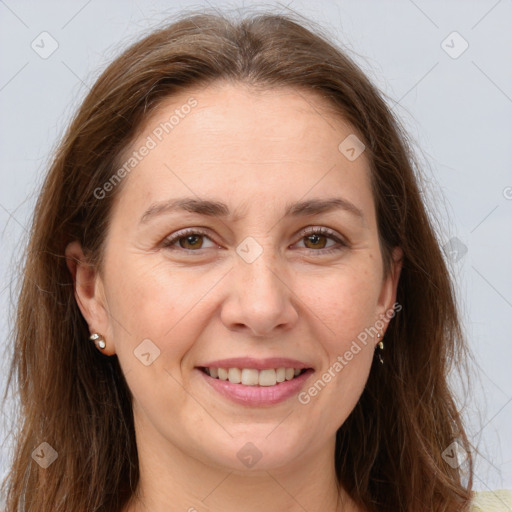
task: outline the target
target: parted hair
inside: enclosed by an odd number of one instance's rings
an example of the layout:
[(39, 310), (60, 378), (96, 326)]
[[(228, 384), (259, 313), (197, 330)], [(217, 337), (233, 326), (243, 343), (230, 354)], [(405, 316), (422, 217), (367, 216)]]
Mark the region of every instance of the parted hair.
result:
[[(116, 356), (103, 356), (88, 339), (89, 329), (75, 301), (73, 280), (65, 262), (65, 247), (72, 241), (79, 240), (91, 265), (101, 268), (105, 237), (113, 202), (123, 188), (117, 186), (100, 201), (94, 194), (121, 166), (121, 156), (152, 111), (174, 94), (222, 80), (262, 89), (289, 87), (321, 96), (337, 116), (349, 123), (366, 148), (385, 272), (390, 270), (392, 248), (400, 247), (404, 253), (396, 300), (403, 308), (390, 322), (385, 336), (385, 365), (374, 359), (366, 386), (355, 408), (337, 432), (334, 459), (338, 481), (359, 505), (370, 512), (452, 512), (466, 510), (471, 498), (472, 458), (461, 415), (447, 377), (452, 368), (461, 365), (467, 355), (453, 284), (434, 228), (435, 224), (422, 198), (419, 171), (408, 137), (382, 95), (341, 46), (296, 14), (258, 13), (236, 19), (217, 12), (198, 11), (179, 14), (172, 22), (153, 30), (120, 54), (101, 74), (77, 110), (52, 159), (36, 205), (20, 277), (13, 329), (14, 348), (8, 381), (19, 401), (11, 467), (4, 484), (7, 512), (117, 512), (123, 510), (138, 486), (139, 472), (132, 407), (132, 396)], [(456, 440), (468, 453), (464, 473), (446, 462), (442, 453)], [(45, 470), (30, 455), (44, 441), (59, 453), (55, 461)]]

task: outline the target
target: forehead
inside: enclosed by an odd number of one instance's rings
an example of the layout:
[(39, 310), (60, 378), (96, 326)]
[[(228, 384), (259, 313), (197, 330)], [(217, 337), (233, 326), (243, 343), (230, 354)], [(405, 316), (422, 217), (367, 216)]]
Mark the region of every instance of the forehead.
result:
[[(245, 84), (220, 81), (199, 89), (192, 89), (162, 101), (143, 125), (141, 132), (146, 134), (163, 127), (165, 134), (160, 134), (170, 142), (173, 136), (194, 137), (207, 135), (207, 138), (197, 139), (198, 144), (222, 141), (222, 152), (232, 146), (245, 151), (239, 156), (250, 155), (253, 146), (256, 154), (264, 145), (266, 150), (285, 151), (293, 144), (300, 146), (304, 153), (318, 148), (319, 151), (325, 150), (329, 143), (334, 142), (334, 150), (338, 146), (337, 142), (342, 133), (353, 133), (354, 129), (335, 111), (333, 106), (316, 92), (290, 87), (281, 87), (269, 89), (255, 88)], [(331, 139), (325, 139), (327, 132), (331, 135)], [(189, 109), (192, 100), (196, 106)], [(172, 126), (166, 125), (168, 121)]]
[(120, 196), (137, 194), (133, 201), (145, 203), (187, 195), (218, 197), (251, 197), (264, 207), (271, 198), (275, 201), (282, 197), (284, 204), (310, 193), (315, 196), (333, 195), (334, 188), (350, 196), (353, 202), (366, 203), (371, 198), (368, 162), (364, 152), (356, 159), (347, 158), (345, 141), (357, 136), (353, 127), (340, 116), (335, 114), (329, 104), (315, 93), (293, 88), (282, 87), (278, 89), (258, 90), (245, 85), (220, 82), (201, 88), (187, 90), (164, 100), (142, 125), (136, 138), (122, 156), (122, 162), (145, 146), (151, 147), (134, 167), (123, 185), (126, 189)]

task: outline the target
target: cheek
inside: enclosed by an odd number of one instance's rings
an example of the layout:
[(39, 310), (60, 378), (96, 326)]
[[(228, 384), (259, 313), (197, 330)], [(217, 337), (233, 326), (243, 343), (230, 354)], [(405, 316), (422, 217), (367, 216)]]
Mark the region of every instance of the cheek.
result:
[(380, 293), (379, 278), (375, 269), (360, 265), (347, 265), (326, 272), (311, 274), (298, 284), (302, 301), (312, 310), (323, 325), (327, 334), (326, 343), (329, 353), (339, 352), (344, 349), (345, 345), (355, 338), (365, 329), (371, 327), (377, 319), (378, 299)]
[(359, 265), (347, 266), (322, 277), (317, 275), (315, 280), (315, 293), (303, 298), (315, 315), (318, 330), (316, 334), (326, 355), (326, 365), (319, 377), (318, 389), (328, 388), (329, 391), (318, 393), (324, 395), (320, 402), (337, 404), (331, 408), (334, 424), (342, 423), (357, 402), (366, 382), (374, 356), (375, 334), (374, 326), (378, 319), (377, 312), (378, 297), (380, 292), (378, 270), (370, 266)]
[(323, 294), (312, 305), (315, 309), (319, 329), (316, 335), (326, 355), (325, 365), (301, 397), (301, 403), (307, 403), (325, 419), (325, 429), (330, 433), (334, 432), (347, 418), (357, 403), (365, 386), (373, 360), (375, 343), (373, 327), (376, 321), (376, 303), (377, 291), (367, 286), (363, 286), (360, 279), (340, 276), (339, 280), (326, 280)]
[(194, 340), (201, 326), (197, 321), (198, 313), (201, 309), (201, 301), (213, 285), (213, 276), (199, 277), (182, 269), (171, 272), (165, 263), (150, 264), (147, 260), (144, 265), (132, 264), (128, 259), (116, 267), (111, 266), (108, 301), (110, 308), (113, 334), (118, 354), (127, 364), (131, 361), (133, 353), (144, 340), (150, 339), (160, 351), (158, 363), (168, 368), (175, 366), (190, 347), (190, 340)]
[(142, 265), (138, 258), (126, 258), (121, 265), (111, 265), (109, 276), (109, 303), (111, 307), (111, 321), (116, 352), (130, 388), (138, 405), (150, 416), (164, 407), (174, 411), (181, 411), (187, 398), (183, 392), (183, 378), (180, 367), (181, 361), (199, 335), (201, 326), (197, 321), (197, 313), (200, 309), (200, 300), (211, 286), (210, 280), (206, 277), (202, 284), (183, 271), (170, 272), (165, 263), (152, 264), (147, 256)]
[(196, 270), (178, 269), (171, 269), (168, 263), (157, 259), (156, 254), (153, 260), (147, 256), (125, 260), (122, 265), (113, 266), (110, 275), (110, 289), (115, 291), (111, 295), (116, 305), (116, 309), (132, 329), (140, 332), (145, 329), (161, 336), (172, 328), (184, 315), (198, 304), (207, 291), (212, 286), (213, 276), (202, 275)]

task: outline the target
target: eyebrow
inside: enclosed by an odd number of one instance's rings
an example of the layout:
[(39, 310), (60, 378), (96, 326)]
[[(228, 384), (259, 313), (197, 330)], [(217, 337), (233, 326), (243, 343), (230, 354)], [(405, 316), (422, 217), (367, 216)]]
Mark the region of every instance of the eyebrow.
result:
[[(241, 215), (239, 211), (231, 213), (227, 205), (219, 201), (203, 199), (199, 199), (191, 197), (186, 197), (154, 203), (147, 209), (140, 219), (140, 223), (147, 223), (152, 219), (161, 215), (173, 212), (185, 211), (211, 217), (221, 217), (225, 218), (230, 217), (235, 221), (240, 219)], [(290, 217), (311, 216), (337, 210), (343, 210), (363, 220), (364, 216), (362, 210), (346, 199), (338, 197), (333, 198), (321, 199), (312, 199), (288, 204), (285, 209), (284, 217)]]

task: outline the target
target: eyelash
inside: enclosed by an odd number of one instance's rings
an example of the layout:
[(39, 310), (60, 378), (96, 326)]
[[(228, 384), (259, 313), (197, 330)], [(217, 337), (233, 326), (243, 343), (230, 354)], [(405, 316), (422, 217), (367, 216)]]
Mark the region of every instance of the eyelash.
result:
[[(338, 246), (325, 249), (313, 249), (305, 248), (309, 251), (323, 255), (330, 254), (349, 247), (349, 244), (337, 237), (334, 231), (323, 227), (317, 228), (307, 228), (307, 231), (303, 231), (302, 236), (299, 241), (309, 236), (317, 234), (327, 236), (339, 244)], [(185, 238), (190, 235), (200, 235), (205, 236), (213, 242), (206, 232), (199, 228), (189, 228), (169, 237), (165, 239), (162, 245), (167, 249), (173, 250), (172, 245), (180, 240), (180, 239)], [(202, 249), (195, 250), (179, 248), (178, 250), (185, 251), (189, 253), (200, 253)]]

